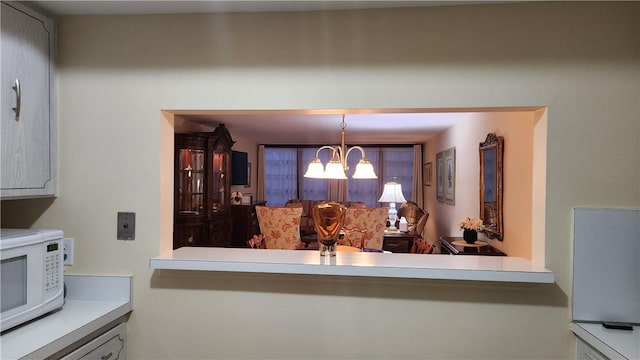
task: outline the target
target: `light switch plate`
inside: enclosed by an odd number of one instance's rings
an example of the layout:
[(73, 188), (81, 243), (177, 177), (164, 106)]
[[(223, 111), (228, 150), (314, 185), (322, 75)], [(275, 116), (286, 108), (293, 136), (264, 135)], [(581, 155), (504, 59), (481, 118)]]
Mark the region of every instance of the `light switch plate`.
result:
[(117, 240), (135, 240), (135, 213), (131, 212), (118, 212), (117, 233)]

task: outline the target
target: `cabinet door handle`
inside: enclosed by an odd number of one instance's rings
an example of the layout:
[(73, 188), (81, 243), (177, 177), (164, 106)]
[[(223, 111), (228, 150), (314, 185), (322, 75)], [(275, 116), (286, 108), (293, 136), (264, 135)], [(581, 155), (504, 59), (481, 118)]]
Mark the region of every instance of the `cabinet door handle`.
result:
[(113, 354), (114, 353), (110, 352), (107, 354), (102, 356), (101, 359), (102, 360), (107, 360), (111, 358)]
[(16, 106), (11, 109), (15, 112), (15, 121), (19, 121), (20, 112), (21, 106), (21, 92), (20, 83), (19, 79), (15, 79), (15, 83), (12, 87), (16, 94)]

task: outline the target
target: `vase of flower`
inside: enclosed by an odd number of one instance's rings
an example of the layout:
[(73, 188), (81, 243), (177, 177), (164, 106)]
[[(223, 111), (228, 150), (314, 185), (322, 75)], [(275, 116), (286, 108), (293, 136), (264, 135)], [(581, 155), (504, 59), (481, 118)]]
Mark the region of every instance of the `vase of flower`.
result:
[(468, 229), (464, 229), (463, 232), (463, 238), (467, 244), (474, 244), (477, 240), (478, 235), (476, 230)]
[(474, 244), (478, 238), (478, 231), (481, 231), (483, 228), (483, 220), (473, 217), (465, 217), (459, 224), (461, 230), (463, 230), (463, 238), (466, 242), (470, 244)]
[(231, 193), (231, 204), (236, 205), (242, 204), (241, 203), (241, 202), (243, 195), (241, 192), (235, 191)]

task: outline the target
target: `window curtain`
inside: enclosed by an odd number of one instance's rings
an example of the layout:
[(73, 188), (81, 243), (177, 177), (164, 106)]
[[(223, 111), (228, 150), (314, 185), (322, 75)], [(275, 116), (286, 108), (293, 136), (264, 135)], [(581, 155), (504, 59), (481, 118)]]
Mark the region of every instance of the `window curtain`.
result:
[[(325, 200), (329, 198), (329, 185), (327, 181), (323, 179), (318, 179), (306, 178), (303, 176), (310, 162), (312, 161), (316, 154), (316, 148), (298, 148), (298, 175), (298, 199), (315, 200)], [(329, 152), (325, 151), (319, 154), (319, 157), (323, 164), (327, 163), (329, 156)]]
[(382, 149), (382, 155), (383, 157), (381, 174), (377, 174), (383, 178), (383, 184), (389, 182), (394, 181), (401, 184), (403, 196), (408, 200), (413, 201), (414, 197), (413, 191), (414, 163), (414, 152), (413, 147), (391, 147)]
[(298, 177), (297, 166), (297, 152), (295, 148), (273, 148), (265, 151), (264, 162), (264, 174), (266, 198), (270, 206), (283, 206), (288, 200), (297, 198), (297, 181)]
[(416, 203), (421, 209), (424, 209), (424, 198), (423, 175), (422, 156), (423, 154), (422, 145), (418, 144), (413, 146), (413, 161), (414, 165), (412, 193), (412, 201)]
[[(295, 147), (273, 147), (260, 145), (258, 157), (258, 199), (267, 200), (270, 206), (281, 206), (289, 199), (324, 200), (339, 201), (358, 201), (363, 202), (369, 207), (381, 206), (377, 201), (386, 182), (395, 181), (401, 183), (403, 194), (406, 199), (414, 201), (422, 207), (423, 203), (421, 145), (413, 146), (369, 147), (365, 148), (366, 155), (373, 165), (379, 179), (352, 179), (351, 177), (361, 156), (350, 155), (347, 159), (349, 168), (347, 172), (348, 180), (337, 180), (311, 179), (303, 177), (308, 165), (315, 156), (317, 148)], [(326, 165), (330, 154), (329, 150), (319, 153), (320, 160)]]
[[(374, 207), (378, 206), (377, 200), (382, 193), (383, 185), (382, 175), (379, 170), (382, 169), (380, 152), (380, 148), (374, 147), (366, 147), (365, 150), (367, 158), (371, 162), (378, 177), (378, 179), (348, 179), (348, 201), (356, 201), (365, 203), (367, 207)], [(350, 157), (347, 158), (348, 168), (349, 166), (348, 176), (352, 175), (361, 157), (350, 154)], [(358, 152), (356, 149), (354, 152)]]
[(256, 197), (257, 201), (266, 201), (267, 199), (265, 180), (265, 145), (259, 145), (258, 149), (257, 180), (257, 184)]
[(343, 202), (348, 201), (348, 180), (340, 179), (329, 179), (328, 182), (329, 189), (328, 194), (329, 194), (328, 199), (330, 201)]

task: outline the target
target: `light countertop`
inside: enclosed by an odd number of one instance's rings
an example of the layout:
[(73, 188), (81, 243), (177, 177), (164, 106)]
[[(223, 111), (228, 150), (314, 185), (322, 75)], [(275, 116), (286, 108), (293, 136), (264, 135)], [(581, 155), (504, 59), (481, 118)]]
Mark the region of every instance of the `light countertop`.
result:
[(160, 270), (184, 270), (297, 274), (405, 278), (513, 282), (536, 283), (554, 283), (555, 279), (554, 273), (525, 259), (516, 257), (472, 256), (426, 255), (394, 253), (338, 252), (336, 257), (329, 258), (321, 257), (318, 251), (310, 250), (279, 250), (257, 249), (190, 247), (183, 247), (166, 253), (160, 256), (150, 259), (150, 268)]
[(604, 328), (601, 323), (587, 323), (575, 322), (571, 324), (571, 330), (579, 337), (594, 348), (606, 356), (611, 359), (626, 359), (633, 360), (640, 359), (640, 326), (634, 326), (632, 331), (611, 329)]
[(62, 309), (18, 327), (10, 330), (0, 336), (1, 359), (43, 359), (56, 353), (95, 331), (127, 314), (132, 310), (131, 295), (131, 276), (105, 276), (65, 275), (65, 282), (68, 290), (64, 305)]

